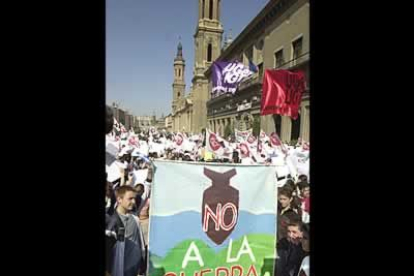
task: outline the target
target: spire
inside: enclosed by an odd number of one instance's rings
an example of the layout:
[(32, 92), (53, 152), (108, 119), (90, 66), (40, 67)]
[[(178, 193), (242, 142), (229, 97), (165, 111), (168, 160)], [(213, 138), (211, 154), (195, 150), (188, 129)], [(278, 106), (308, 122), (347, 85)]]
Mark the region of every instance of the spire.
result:
[(227, 41), (228, 44), (231, 44), (233, 42), (232, 35), (232, 29), (229, 29), (229, 33)]
[(182, 47), (181, 40), (181, 36), (179, 36), (179, 43), (177, 49), (177, 58), (181, 58), (182, 60)]
[(184, 62), (184, 60), (183, 56), (182, 51), (181, 36), (179, 36), (179, 42), (177, 48), (177, 54), (174, 60), (175, 61), (180, 61)]
[(223, 47), (223, 49), (225, 49), (231, 44), (233, 40), (232, 39), (232, 35), (231, 33), (232, 29), (228, 29), (230, 30), (226, 33), (225, 34), (224, 42)]

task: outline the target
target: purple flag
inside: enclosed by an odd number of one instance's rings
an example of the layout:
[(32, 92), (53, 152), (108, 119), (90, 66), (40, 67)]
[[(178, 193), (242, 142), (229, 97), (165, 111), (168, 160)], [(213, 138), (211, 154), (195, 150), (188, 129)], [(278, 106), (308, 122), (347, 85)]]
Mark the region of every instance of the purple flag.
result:
[(253, 72), (246, 66), (244, 64), (237, 61), (231, 62), (220, 61), (218, 62), (213, 62), (213, 66), (212, 79), (213, 86), (212, 91), (213, 97), (218, 96), (225, 93), (235, 93), (240, 82), (244, 79), (252, 75)]

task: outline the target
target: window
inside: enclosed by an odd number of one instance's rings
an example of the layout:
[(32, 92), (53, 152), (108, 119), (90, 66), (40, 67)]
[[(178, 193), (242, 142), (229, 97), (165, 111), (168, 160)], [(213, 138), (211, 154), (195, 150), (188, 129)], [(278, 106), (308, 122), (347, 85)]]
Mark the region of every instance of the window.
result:
[(263, 61), (263, 39), (261, 39), (255, 46), (256, 51), (256, 55), (255, 60), (258, 64), (259, 63)]
[(256, 47), (258, 51), (262, 51), (264, 43), (263, 39), (261, 39), (258, 43)]
[(179, 93), (178, 91), (177, 96), (180, 97), (180, 92)]
[(296, 40), (292, 43), (293, 51), (293, 59), (296, 59), (300, 57), (302, 53), (302, 39), (303, 41), (302, 37)]
[(253, 46), (252, 46), (248, 48), (246, 52), (246, 57), (253, 62)]
[(207, 53), (207, 61), (210, 62), (212, 61), (212, 47), (211, 43), (208, 44)]
[(284, 60), (283, 49), (280, 50), (275, 53), (275, 68), (279, 68), (280, 67), (285, 63)]
[(202, 18), (206, 17), (205, 16), (205, 0), (202, 0)]
[(210, 0), (209, 11), (209, 19), (213, 19), (213, 11), (214, 5), (213, 0)]
[(179, 77), (181, 77), (181, 69), (179, 69)]

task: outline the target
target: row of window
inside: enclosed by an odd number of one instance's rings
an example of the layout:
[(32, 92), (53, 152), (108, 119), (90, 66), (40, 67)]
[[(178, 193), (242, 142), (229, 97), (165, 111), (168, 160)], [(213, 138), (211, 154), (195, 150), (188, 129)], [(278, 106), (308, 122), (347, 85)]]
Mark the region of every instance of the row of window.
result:
[[(293, 54), (292, 59), (294, 60), (300, 57), (303, 53), (302, 49), (303, 42), (303, 38), (301, 37), (292, 42), (292, 50)], [(274, 53), (274, 67), (276, 68), (280, 67), (285, 64), (284, 52), (283, 49), (282, 49)], [(253, 61), (253, 46), (252, 46), (247, 49), (246, 54), (247, 59)], [(263, 46), (263, 42), (262, 39), (256, 48), (259, 51), (261, 51)], [(239, 55), (238, 59), (241, 63), (242, 62), (244, 61), (243, 57), (243, 53), (242, 51)], [(263, 67), (263, 63), (257, 65), (259, 68), (259, 72), (260, 70), (260, 66)], [(211, 61), (211, 55), (209, 60), (207, 61)]]
[[(253, 46), (253, 45), (248, 48), (245, 52), (247, 59), (253, 61), (253, 52), (254, 48), (253, 48), (254, 46), (259, 53), (260, 56), (264, 43), (262, 38), (257, 44)], [(244, 59), (243, 57), (245, 53), (241, 52), (238, 57), (237, 60), (243, 63)]]
[[(301, 36), (300, 38), (292, 42), (292, 50), (293, 54), (292, 59), (295, 60), (299, 58), (302, 54), (302, 46), (303, 40)], [(285, 63), (284, 54), (283, 47), (282, 49), (274, 53), (274, 67), (277, 68), (278, 68), (284, 65)]]
[[(208, 62), (212, 62), (212, 45), (210, 42), (207, 47), (207, 60)], [(246, 55), (248, 59), (253, 60), (253, 46), (250, 46), (246, 52)], [(262, 51), (264, 42), (262, 41), (264, 40), (260, 40), (258, 44), (257, 43), (256, 48), (258, 51)], [(239, 54), (238, 61), (243, 62), (243, 52)]]
[[(178, 69), (178, 71), (177, 70), (176, 68), (176, 74), (178, 77), (181, 77), (181, 69)], [(177, 73), (178, 72), (178, 75)]]
[[(303, 38), (301, 37), (292, 42), (292, 51), (293, 53), (292, 60), (296, 60), (297, 59), (301, 56), (303, 52), (302, 50)], [(283, 47), (282, 49), (274, 53), (274, 66), (275, 68), (279, 68), (285, 64), (284, 54)], [(212, 62), (212, 47), (211, 43), (209, 43), (207, 49), (207, 60), (208, 62)], [(259, 79), (262, 79), (263, 75), (263, 62), (257, 64), (258, 70), (258, 75)], [(246, 55), (249, 60), (253, 60), (253, 46), (252, 46), (246, 51)], [(261, 51), (263, 46), (262, 40), (261, 40), (258, 45), (260, 46), (256, 48), (260, 51)], [(243, 51), (239, 56), (238, 60), (243, 63)], [(179, 76), (181, 75), (181, 71), (180, 69)]]

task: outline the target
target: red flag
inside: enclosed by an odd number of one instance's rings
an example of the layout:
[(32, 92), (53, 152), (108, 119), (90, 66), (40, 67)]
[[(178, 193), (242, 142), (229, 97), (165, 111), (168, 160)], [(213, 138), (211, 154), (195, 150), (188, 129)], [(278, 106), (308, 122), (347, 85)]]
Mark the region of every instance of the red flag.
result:
[(295, 120), (298, 116), (298, 112), (302, 96), (305, 89), (305, 79), (303, 71), (296, 72), (292, 72), (285, 70), (272, 70), (266, 69), (263, 81), (261, 105), (261, 115), (274, 114), (278, 114), (291, 117)]

